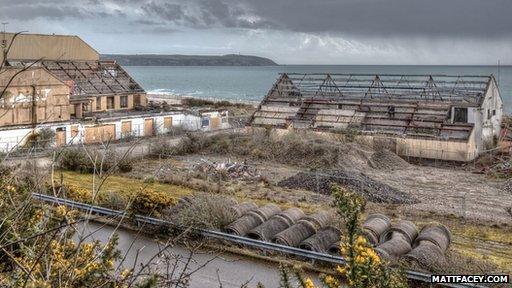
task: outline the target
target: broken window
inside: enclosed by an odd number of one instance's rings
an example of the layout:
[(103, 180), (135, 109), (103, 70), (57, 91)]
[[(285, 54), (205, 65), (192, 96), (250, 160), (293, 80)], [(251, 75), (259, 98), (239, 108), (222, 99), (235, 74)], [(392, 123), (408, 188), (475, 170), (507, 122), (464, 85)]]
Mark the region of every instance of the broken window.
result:
[(461, 108), (457, 107), (455, 108), (454, 109), (454, 122), (465, 123), (469, 122), (468, 121), (468, 109), (466, 108)]
[(201, 122), (201, 126), (204, 127), (208, 127), (210, 123), (210, 119), (207, 117), (203, 117)]
[(102, 97), (97, 97), (96, 100), (96, 110), (98, 110), (98, 111), (102, 110), (101, 103)]
[(128, 106), (128, 96), (121, 96), (120, 99), (120, 107), (123, 108), (127, 108)]

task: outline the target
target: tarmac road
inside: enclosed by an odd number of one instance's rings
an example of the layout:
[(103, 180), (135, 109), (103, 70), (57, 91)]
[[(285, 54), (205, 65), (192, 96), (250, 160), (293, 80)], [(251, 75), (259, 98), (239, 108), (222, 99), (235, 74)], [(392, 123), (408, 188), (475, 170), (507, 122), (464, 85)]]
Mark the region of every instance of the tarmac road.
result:
[[(217, 287), (240, 287), (246, 283), (250, 287), (255, 287), (259, 281), (268, 288), (279, 287), (279, 269), (278, 264), (265, 262), (231, 254), (225, 253), (218, 255), (211, 252), (204, 251), (192, 256), (193, 261), (190, 263), (189, 270), (195, 270), (206, 263), (207, 264), (191, 276), (190, 287), (194, 288)], [(119, 236), (119, 242), (118, 249), (127, 254), (126, 261), (122, 262), (123, 267), (131, 267), (135, 261), (137, 266), (148, 262), (161, 248), (164, 245), (155, 240), (148, 237), (122, 228), (118, 228), (117, 233)], [(98, 240), (105, 242), (115, 231), (113, 227), (92, 222), (89, 222), (87, 226), (82, 226), (77, 230), (84, 235), (91, 234), (86, 239), (87, 241)], [(169, 252), (177, 256), (187, 258), (190, 252), (183, 246), (169, 248)], [(159, 265), (163, 269), (164, 268), (160, 260), (156, 259), (151, 262)], [(177, 267), (183, 269), (184, 263), (180, 263)]]

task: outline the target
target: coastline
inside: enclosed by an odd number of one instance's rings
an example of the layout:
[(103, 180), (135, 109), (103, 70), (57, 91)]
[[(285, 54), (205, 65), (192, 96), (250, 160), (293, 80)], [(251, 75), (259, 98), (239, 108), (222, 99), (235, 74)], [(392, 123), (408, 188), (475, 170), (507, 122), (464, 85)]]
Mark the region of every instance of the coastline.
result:
[(259, 105), (260, 101), (242, 100), (238, 99), (223, 98), (205, 97), (201, 97), (186, 95), (180, 95), (169, 93), (158, 93), (158, 94), (148, 92), (147, 97), (148, 101), (151, 101), (159, 103), (164, 101), (171, 105), (182, 105), (182, 101), (185, 99), (190, 99), (205, 100), (215, 102), (221, 102), (225, 101), (236, 104), (240, 104), (249, 105), (255, 107)]

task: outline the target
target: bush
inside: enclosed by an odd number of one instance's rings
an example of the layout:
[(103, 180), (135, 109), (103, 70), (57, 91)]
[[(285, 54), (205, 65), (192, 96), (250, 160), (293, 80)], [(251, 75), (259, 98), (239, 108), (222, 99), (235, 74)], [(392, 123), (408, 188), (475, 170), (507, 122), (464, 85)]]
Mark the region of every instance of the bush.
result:
[(45, 149), (50, 147), (54, 144), (55, 140), (55, 131), (49, 128), (43, 128), (27, 136), (28, 137), (26, 142), (23, 148), (28, 149), (36, 148), (39, 149)]
[(135, 196), (131, 208), (134, 213), (141, 214), (158, 216), (161, 214), (162, 210), (168, 208), (177, 204), (177, 199), (167, 194), (162, 192), (158, 192), (148, 188), (142, 188)]
[(62, 150), (57, 160), (59, 167), (66, 170), (76, 171), (82, 173), (105, 172), (113, 169), (122, 172), (130, 172), (133, 168), (133, 159), (122, 155), (118, 155), (114, 150), (104, 150), (88, 149), (80, 147), (67, 147)]
[(191, 154), (196, 153), (204, 149), (210, 145), (212, 141), (209, 137), (199, 134), (187, 133), (180, 141), (177, 145), (173, 145), (165, 138), (158, 138), (155, 142), (151, 143), (150, 147), (151, 155), (155, 157), (170, 157), (176, 155), (180, 155)]
[(230, 207), (236, 204), (236, 201), (230, 198), (224, 196), (206, 193), (200, 193), (202, 194), (197, 194), (190, 198), (190, 203), (179, 212), (177, 222), (181, 225), (188, 227), (192, 227), (214, 229), (220, 229), (224, 227), (235, 220), (235, 216), (230, 211)]
[(80, 148), (73, 147), (67, 148), (61, 151), (60, 155), (58, 157), (58, 165), (63, 169), (75, 171), (83, 173), (89, 172), (90, 168), (90, 160), (85, 150)]
[(171, 157), (172, 155), (176, 155), (176, 147), (170, 144), (165, 138), (160, 137), (153, 141), (150, 145), (150, 155), (157, 158), (162, 157), (166, 158), (167, 157)]

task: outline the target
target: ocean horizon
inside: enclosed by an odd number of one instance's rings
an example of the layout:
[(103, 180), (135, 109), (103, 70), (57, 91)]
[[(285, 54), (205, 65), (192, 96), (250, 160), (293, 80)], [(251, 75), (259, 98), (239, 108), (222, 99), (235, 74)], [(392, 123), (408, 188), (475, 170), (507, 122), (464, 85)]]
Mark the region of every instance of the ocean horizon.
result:
[(240, 101), (245, 102), (259, 102), (266, 94), (276, 80), (280, 73), (331, 73), (373, 74), (401, 74), (408, 75), (413, 74), (462, 75), (494, 75), (499, 85), (500, 91), (504, 104), (504, 111), (508, 114), (512, 114), (512, 66), (508, 65), (503, 66), (477, 65), (428, 65), (278, 65), (276, 66), (128, 66), (124, 67), (141, 86), (150, 94), (159, 95), (162, 99), (167, 95), (171, 97), (193, 97), (206, 99)]

